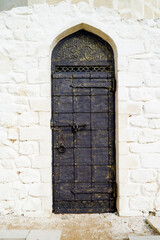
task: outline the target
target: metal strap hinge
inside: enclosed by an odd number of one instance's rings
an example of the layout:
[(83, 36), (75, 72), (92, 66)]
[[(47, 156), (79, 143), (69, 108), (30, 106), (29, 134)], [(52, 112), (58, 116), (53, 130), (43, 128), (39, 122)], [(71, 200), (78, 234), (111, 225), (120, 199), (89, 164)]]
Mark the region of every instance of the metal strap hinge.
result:
[(113, 197), (117, 197), (117, 183), (115, 183), (114, 186), (114, 190)]
[(116, 90), (116, 79), (114, 78), (112, 82), (112, 91), (115, 92)]
[(54, 125), (53, 119), (52, 118), (50, 121), (50, 127), (53, 131)]

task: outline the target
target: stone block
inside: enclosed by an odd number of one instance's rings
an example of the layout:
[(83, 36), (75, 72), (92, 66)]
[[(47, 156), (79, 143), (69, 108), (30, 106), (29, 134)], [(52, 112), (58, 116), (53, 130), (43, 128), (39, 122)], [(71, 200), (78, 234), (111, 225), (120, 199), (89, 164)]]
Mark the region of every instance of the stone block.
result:
[(146, 183), (142, 185), (141, 190), (143, 195), (145, 196), (152, 197), (154, 193), (155, 194), (157, 191), (157, 187), (158, 189), (157, 183)]
[(131, 114), (141, 114), (142, 110), (142, 104), (140, 103), (130, 103), (128, 107), (128, 113)]
[(0, 168), (0, 183), (5, 183), (16, 182), (14, 181), (18, 180), (18, 176), (14, 170), (9, 169), (5, 169), (1, 167)]
[(32, 84), (45, 83), (49, 83), (50, 79), (50, 76), (47, 71), (40, 71), (37, 69), (31, 69), (33, 70), (29, 70), (28, 73), (28, 83)]
[(108, 1), (104, 0), (100, 0), (102, 1), (96, 0), (94, 0), (94, 7), (101, 7), (112, 8), (113, 6), (113, 0), (106, 0)]
[(22, 183), (26, 184), (31, 183), (35, 183), (40, 182), (40, 175), (39, 171), (31, 169), (25, 169), (27, 170), (23, 170), (19, 171), (19, 177)]
[(142, 86), (143, 78), (143, 74), (141, 73), (136, 73), (124, 72), (120, 71), (118, 74), (118, 79), (120, 88), (121, 87), (138, 87)]
[(16, 162), (12, 159), (3, 159), (5, 160), (1, 160), (1, 165), (6, 169), (14, 169), (15, 163)]
[(19, 153), (21, 154), (28, 155), (37, 154), (38, 152), (38, 143), (36, 142), (31, 142), (25, 141), (27, 142), (20, 142), (19, 145)]
[(160, 114), (160, 105), (158, 99), (157, 101), (155, 100), (151, 100), (153, 101), (149, 101), (144, 104), (144, 112), (147, 114)]
[(25, 82), (27, 77), (25, 72), (20, 71), (22, 72), (18, 71), (20, 72), (14, 72), (12, 77), (13, 79), (16, 83), (20, 83)]
[(13, 183), (9, 184), (5, 183), (7, 184), (0, 184), (0, 192), (1, 192), (0, 196), (0, 200), (3, 200), (8, 201), (13, 200), (14, 195), (13, 194), (12, 184)]
[(25, 38), (23, 30), (19, 29), (18, 29), (14, 31), (13, 30), (13, 35), (15, 40), (20, 40), (21, 41), (25, 40)]
[(127, 57), (125, 56), (119, 56), (118, 59), (118, 64), (117, 68), (119, 68), (116, 70), (120, 71), (124, 71), (124, 72), (128, 70), (128, 64)]
[(119, 156), (119, 168), (127, 169), (132, 168), (130, 169), (134, 168), (138, 168), (140, 164), (139, 160), (139, 156), (138, 155), (130, 154), (132, 155), (124, 156)]
[[(148, 222), (146, 223), (149, 223), (152, 228), (157, 232), (160, 234), (160, 217), (150, 217), (152, 216), (148, 217), (146, 221)], [(160, 239), (160, 235), (159, 237), (158, 235), (157, 237), (156, 235), (157, 238), (158, 236), (159, 238), (159, 239), (156, 239), (158, 240)]]
[(51, 195), (51, 184), (45, 183), (34, 183), (36, 184), (32, 184), (29, 189), (29, 195), (35, 197), (46, 197)]
[(122, 39), (117, 43), (118, 53), (118, 54), (124, 56), (128, 55), (141, 54), (145, 52), (144, 45), (144, 41), (142, 40), (136, 39), (138, 40), (132, 39), (134, 40), (127, 39), (123, 39), (122, 41)]
[(63, 1), (64, 0), (46, 0), (47, 5), (48, 4), (51, 5), (53, 5), (51, 4), (56, 5)]
[(51, 159), (50, 155), (46, 156), (47, 155), (39, 155), (41, 156), (36, 156), (32, 158), (32, 168), (43, 169), (47, 168), (51, 168)]
[(8, 139), (13, 140), (17, 140), (19, 136), (18, 131), (19, 130), (15, 128), (13, 129), (9, 129), (8, 132)]
[(17, 168), (29, 168), (31, 166), (31, 162), (29, 158), (26, 156), (21, 156), (17, 158), (15, 162)]
[[(28, 69), (38, 69), (38, 60), (34, 59), (29, 56), (27, 57), (18, 58), (18, 59), (14, 61), (13, 68), (16, 71), (28, 71)], [(32, 83), (32, 80), (30, 80), (32, 84), (33, 83), (35, 82), (33, 81)]]
[(160, 170), (158, 173), (157, 180), (158, 184), (160, 184)]
[(49, 112), (51, 109), (51, 103), (50, 98), (31, 98), (30, 101), (31, 109), (32, 111), (45, 112)]
[(12, 15), (9, 16), (4, 19), (4, 20), (7, 27), (9, 29), (17, 30), (18, 29), (27, 29), (25, 28), (29, 27), (29, 22), (26, 14), (26, 16), (24, 15), (15, 15), (13, 18)]
[(120, 211), (123, 212), (121, 211), (125, 212), (129, 212), (129, 198), (125, 196), (119, 196), (119, 202), (118, 200), (119, 203), (117, 207), (118, 208), (118, 212)]
[(9, 57), (4, 55), (5, 54), (0, 53), (0, 67), (1, 65), (0, 71), (0, 75), (5, 74), (11, 71), (12, 69), (12, 64), (13, 66), (11, 59), (10, 61)]
[(143, 129), (145, 130), (141, 130), (139, 133), (138, 140), (139, 143), (153, 143), (158, 141), (159, 139), (159, 135), (157, 131), (157, 134), (154, 130), (148, 129)]
[(154, 91), (155, 93), (154, 89), (142, 88), (134, 88), (130, 89), (130, 96), (132, 100), (139, 101), (145, 101), (152, 100), (154, 97)]
[(40, 211), (41, 209), (41, 200), (37, 198), (33, 198), (29, 197), (29, 198), (24, 200), (22, 203), (22, 210), (24, 211), (28, 211), (26, 212), (31, 211)]
[(160, 158), (159, 154), (155, 154), (153, 151), (153, 153), (143, 154), (145, 153), (141, 154), (141, 163), (143, 168), (149, 168), (160, 169)]
[(20, 140), (26, 140), (24, 141), (29, 140), (33, 141), (36, 140), (42, 140), (46, 139), (49, 140), (51, 135), (51, 131), (49, 127), (41, 126), (34, 126), (36, 127), (30, 126), (32, 127), (28, 127), (20, 128)]
[(17, 150), (16, 152), (13, 148), (12, 150), (12, 147), (6, 146), (0, 146), (0, 159), (15, 159), (18, 155)]
[(124, 87), (119, 87), (118, 90), (118, 99), (122, 101), (128, 100), (128, 95), (129, 97), (128, 91), (129, 93), (128, 88)]
[(25, 112), (23, 113), (19, 116), (18, 121), (19, 126), (23, 126), (25, 127), (37, 124), (39, 121), (38, 117), (38, 113), (32, 112)]
[(129, 129), (119, 129), (119, 141), (126, 142), (126, 141), (128, 142), (132, 142), (137, 141), (138, 133), (137, 129), (131, 128), (127, 128)]
[[(50, 67), (50, 61), (48, 60), (51, 60), (47, 57), (43, 57), (39, 58), (38, 64), (39, 68), (39, 69), (47, 71), (46, 70), (48, 71), (48, 67)], [(63, 0), (59, 0), (61, 1)]]
[(160, 237), (158, 236), (129, 236), (129, 240), (160, 240)]
[(34, 240), (32, 239), (47, 240), (45, 239), (50, 240), (60, 240), (61, 238), (61, 231), (59, 230), (32, 230), (27, 237), (27, 239), (25, 240)]
[(155, 97), (159, 99), (160, 99), (160, 88), (157, 88), (155, 91)]
[(128, 121), (129, 117), (128, 114), (121, 114), (118, 116), (119, 120), (118, 121), (119, 129), (123, 128), (127, 128), (128, 126)]
[(7, 140), (7, 130), (2, 128), (0, 128), (0, 139), (2, 139), (4, 140), (2, 141)]
[(155, 207), (156, 211), (160, 211), (160, 195), (159, 195), (155, 197)]
[(121, 155), (127, 155), (129, 152), (129, 145), (127, 143), (123, 142), (119, 142), (119, 146), (118, 147), (120, 156)]
[(160, 129), (160, 119), (153, 119), (149, 120), (149, 127), (155, 129)]
[(13, 240), (25, 240), (30, 231), (28, 230), (0, 230), (0, 240), (10, 240), (8, 239)]
[(130, 151), (134, 153), (160, 153), (160, 144), (156, 143), (148, 143), (144, 144), (132, 143), (130, 146)]
[(13, 73), (10, 72), (5, 74), (0, 74), (0, 83), (6, 83), (4, 84), (9, 83), (13, 83), (14, 81), (13, 77)]
[(144, 77), (146, 86), (151, 87), (160, 87), (160, 75), (158, 74), (151, 74), (153, 75), (149, 74), (144, 74)]
[(124, 217), (133, 217), (131, 216), (135, 217), (136, 215), (136, 217), (140, 216), (144, 216), (143, 215), (142, 211), (134, 210), (125, 211), (121, 210), (123, 211), (120, 210), (119, 212), (119, 216)]
[(124, 0), (126, 1), (118, 1), (118, 7), (121, 11), (122, 10), (130, 8), (130, 1), (128, 0)]
[(120, 114), (132, 114), (130, 115), (135, 114), (141, 114), (142, 112), (142, 103), (136, 102), (138, 103), (124, 102), (119, 102), (118, 110)]
[[(132, 24), (131, 22), (129, 27), (127, 24), (122, 24), (117, 26), (116, 30), (120, 38), (125, 39), (136, 39), (139, 35), (141, 30), (139, 26), (136, 24), (132, 22)], [(128, 8), (127, 11), (122, 14), (122, 15), (126, 18), (130, 17), (131, 19), (131, 15), (128, 11), (130, 10)], [(130, 59), (126, 59), (129, 60), (130, 62)], [(122, 13), (122, 11), (120, 12)]]
[(45, 140), (47, 141), (40, 141), (40, 154), (48, 155), (51, 154), (52, 147), (51, 143), (52, 143), (51, 139), (51, 135), (48, 139)]
[(52, 212), (52, 200), (50, 198), (46, 197), (42, 197), (41, 200), (42, 198), (42, 210), (46, 212), (47, 211), (48, 212)]
[(52, 177), (51, 168), (44, 168), (46, 169), (42, 169), (40, 170), (41, 180), (42, 183), (50, 183), (52, 179)]
[(156, 174), (155, 170), (139, 169), (141, 170), (137, 169), (136, 170), (132, 170), (130, 176), (130, 178), (132, 182), (141, 183), (150, 183), (155, 182), (156, 178)]
[(128, 134), (128, 129), (120, 129), (119, 132), (119, 140), (120, 142), (124, 142), (128, 141), (128, 137), (129, 133)]
[(3, 112), (11, 112), (21, 114), (21, 113), (29, 110), (29, 106), (25, 104), (22, 104), (9, 102), (5, 104), (5, 103), (0, 104), (0, 110)]
[(41, 87), (41, 96), (44, 97), (51, 97), (51, 88), (50, 84), (42, 84)]
[(142, 73), (147, 70), (147, 72), (151, 72), (151, 69), (149, 61), (145, 60), (146, 61), (142, 60), (139, 60), (140, 59), (136, 60), (132, 60), (129, 62), (128, 71), (131, 72), (138, 73)]
[(153, 9), (150, 5), (146, 4), (145, 3), (144, 10), (144, 16), (147, 20), (148, 17), (148, 19), (153, 18)]
[(129, 119), (130, 122), (132, 126), (146, 128), (144, 127), (148, 127), (148, 119), (142, 116), (131, 116)]
[(89, 0), (71, 0), (71, 3), (74, 4), (78, 4), (80, 2), (84, 2), (89, 3)]
[(40, 125), (45, 126), (49, 126), (50, 128), (50, 124), (51, 114), (50, 112), (39, 112), (39, 117)]
[(140, 195), (140, 186), (139, 184), (129, 183), (127, 184), (119, 184), (119, 196), (125, 196), (129, 197), (133, 196)]
[(127, 169), (124, 169), (120, 168), (118, 174), (118, 182), (122, 184), (122, 183), (125, 184), (128, 182), (129, 176), (129, 169), (125, 168)]
[(129, 203), (130, 209), (133, 210), (147, 211), (150, 210), (150, 199), (149, 199), (145, 197), (137, 196), (138, 197), (134, 197), (130, 198)]

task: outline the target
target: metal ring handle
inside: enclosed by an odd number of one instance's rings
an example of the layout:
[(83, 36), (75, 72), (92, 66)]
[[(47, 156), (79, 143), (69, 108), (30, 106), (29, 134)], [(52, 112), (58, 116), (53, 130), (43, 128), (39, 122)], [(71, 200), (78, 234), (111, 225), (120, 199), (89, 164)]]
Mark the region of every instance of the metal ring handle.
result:
[(65, 144), (60, 144), (58, 148), (58, 152), (61, 154), (65, 153), (66, 149), (64, 145)]

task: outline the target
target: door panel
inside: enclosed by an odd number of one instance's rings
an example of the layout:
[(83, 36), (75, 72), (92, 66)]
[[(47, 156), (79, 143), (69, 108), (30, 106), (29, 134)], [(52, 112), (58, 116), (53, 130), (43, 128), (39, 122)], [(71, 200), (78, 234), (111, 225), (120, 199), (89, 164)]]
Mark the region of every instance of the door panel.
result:
[[(116, 203), (115, 150), (115, 88), (113, 52), (108, 43), (105, 42), (94, 35), (84, 31), (79, 31), (78, 33), (67, 38), (60, 43), (53, 52), (52, 57), (52, 119), (51, 123), (53, 136), (53, 190), (54, 194), (53, 199), (53, 207), (55, 213), (89, 213), (114, 212), (116, 209)], [(71, 56), (69, 50), (77, 41), (77, 52)], [(94, 48), (94, 55), (88, 50)], [(90, 48), (82, 49), (89, 44)], [(83, 45), (79, 51), (79, 45)], [(71, 47), (67, 48), (68, 44)]]

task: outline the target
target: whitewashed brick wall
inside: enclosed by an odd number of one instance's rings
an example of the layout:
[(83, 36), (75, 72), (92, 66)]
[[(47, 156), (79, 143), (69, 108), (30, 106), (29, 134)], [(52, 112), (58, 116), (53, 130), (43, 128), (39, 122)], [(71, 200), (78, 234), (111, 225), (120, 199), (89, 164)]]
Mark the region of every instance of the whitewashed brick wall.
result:
[(27, 7), (21, 7), (0, 13), (0, 215), (9, 214), (31, 216), (48, 216), (52, 211), (52, 182), (51, 167), (52, 163), (50, 119), (51, 113), (51, 83), (50, 76), (51, 54), (52, 50), (59, 40), (71, 33), (83, 28), (92, 32), (108, 40), (114, 49), (115, 55), (117, 83), (116, 102), (116, 124), (117, 174), (118, 191), (117, 206), (120, 215), (125, 216), (141, 215), (153, 212), (160, 215), (160, 19), (152, 20), (123, 20), (115, 10), (108, 10), (104, 7), (89, 8), (88, 4), (83, 2), (73, 5), (61, 1), (57, 6), (44, 4)]

